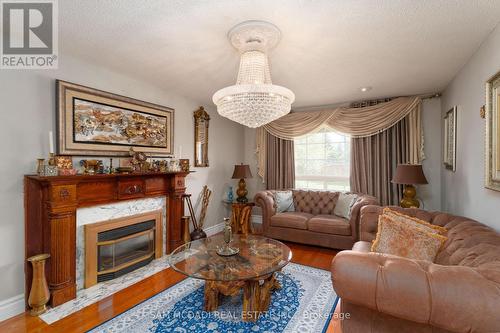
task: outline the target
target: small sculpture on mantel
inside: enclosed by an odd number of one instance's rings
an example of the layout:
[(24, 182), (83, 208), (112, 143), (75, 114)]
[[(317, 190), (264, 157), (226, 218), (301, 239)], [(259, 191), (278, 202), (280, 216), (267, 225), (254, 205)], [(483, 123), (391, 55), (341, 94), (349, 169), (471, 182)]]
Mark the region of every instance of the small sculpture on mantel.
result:
[(145, 172), (149, 171), (150, 167), (150, 163), (147, 160), (147, 155), (143, 152), (137, 152), (132, 148), (130, 148), (130, 152), (129, 153), (132, 158), (131, 159), (131, 164), (136, 172)]

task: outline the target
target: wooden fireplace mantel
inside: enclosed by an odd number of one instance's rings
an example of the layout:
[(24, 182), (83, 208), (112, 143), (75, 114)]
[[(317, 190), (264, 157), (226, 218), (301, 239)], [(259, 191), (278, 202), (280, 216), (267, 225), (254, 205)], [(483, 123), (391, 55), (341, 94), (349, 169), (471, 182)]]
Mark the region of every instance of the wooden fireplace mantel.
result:
[[(45, 177), (29, 175), (25, 176), (25, 258), (42, 253), (49, 253), (51, 257), (47, 262), (46, 274), (51, 294), (50, 304), (55, 307), (76, 297), (76, 212), (77, 208), (104, 204), (127, 200), (161, 196), (167, 196), (167, 225), (166, 248), (168, 254), (182, 244), (181, 216), (183, 215), (183, 207), (182, 196), (185, 192), (185, 177), (190, 173), (186, 172), (175, 172), (171, 173), (147, 173), (92, 175), (59, 176)], [(25, 260), (25, 266), (26, 300), (31, 288), (32, 268)]]

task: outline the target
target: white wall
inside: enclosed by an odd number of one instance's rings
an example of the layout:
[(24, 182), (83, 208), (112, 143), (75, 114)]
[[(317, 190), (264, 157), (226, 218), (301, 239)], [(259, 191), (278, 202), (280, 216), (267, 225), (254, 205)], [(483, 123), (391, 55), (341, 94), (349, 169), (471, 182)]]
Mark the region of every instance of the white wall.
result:
[(417, 195), (423, 202), (423, 208), (430, 211), (437, 211), (441, 210), (441, 153), (442, 155), (441, 141), (442, 137), (441, 132), (441, 102), (440, 98), (434, 98), (430, 99), (424, 99), (422, 103), (422, 119), (424, 134), (424, 149), (426, 158), (422, 163), (424, 172), (429, 184), (425, 185), (419, 185), (417, 189)]
[[(422, 113), (424, 134), (425, 152), (426, 158), (423, 162), (423, 169), (429, 184), (418, 186), (418, 196), (424, 203), (425, 210), (441, 210), (441, 175), (440, 171), (441, 161), (441, 105), (440, 98), (423, 99), (422, 108)], [(247, 185), (249, 192), (249, 198), (252, 198), (256, 192), (265, 189), (265, 184), (262, 183), (262, 179), (257, 176), (257, 163), (255, 151), (256, 149), (255, 139), (256, 130), (245, 127), (245, 163), (249, 164), (254, 175), (253, 179), (247, 180)]]
[(495, 191), (484, 188), (485, 122), (479, 115), (479, 108), (485, 104), (485, 82), (492, 76), (500, 70), (500, 25), (490, 35), (444, 91), (442, 98), (442, 114), (454, 106), (458, 106), (457, 125), (457, 165), (455, 173), (442, 169), (442, 201), (443, 209), (451, 213), (472, 218), (500, 230), (500, 220), (498, 216), (498, 208), (500, 204), (500, 192)]
[[(4, 305), (1, 301), (24, 292), (24, 275), (23, 271), (24, 245), (23, 174), (34, 173), (36, 158), (48, 156), (48, 130), (55, 130), (55, 79), (60, 79), (174, 108), (175, 112), (175, 131), (174, 144), (176, 148), (181, 144), (183, 148), (183, 157), (193, 158), (194, 136), (192, 112), (199, 107), (199, 103), (169, 93), (163, 89), (69, 57), (63, 54), (60, 57), (60, 69), (39, 71), (23, 70), (0, 70), (0, 137), (1, 147), (0, 172), (0, 311)], [(211, 105), (206, 107), (211, 116), (209, 150), (210, 168), (195, 168), (196, 173), (189, 175), (187, 179), (188, 192), (193, 193), (195, 201), (205, 183), (214, 191), (207, 216), (207, 227), (221, 222), (226, 213), (220, 201), (225, 186), (230, 180), (234, 165), (243, 159), (243, 140), (242, 127), (219, 116)]]

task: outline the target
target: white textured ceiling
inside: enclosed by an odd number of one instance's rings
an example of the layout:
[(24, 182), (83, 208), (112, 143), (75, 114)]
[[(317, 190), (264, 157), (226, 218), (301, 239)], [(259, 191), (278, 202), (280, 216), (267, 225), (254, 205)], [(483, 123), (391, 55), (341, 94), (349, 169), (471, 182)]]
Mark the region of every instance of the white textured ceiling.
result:
[[(296, 95), (295, 107), (322, 105), (366, 98), (437, 92), (443, 89), (471, 56), (500, 20), (500, 0), (255, 0), (193, 0), (189, 1), (145, 0), (59, 0), (60, 34), (60, 49), (65, 53), (88, 60), (149, 82), (207, 105), (212, 103), (211, 96), (217, 90), (235, 82), (239, 57), (227, 40), (226, 33), (232, 26), (249, 19), (267, 20), (278, 26), (282, 32), (282, 41), (270, 55), (271, 71), (273, 82), (291, 89)], [(373, 90), (361, 94), (359, 87), (372, 86)]]

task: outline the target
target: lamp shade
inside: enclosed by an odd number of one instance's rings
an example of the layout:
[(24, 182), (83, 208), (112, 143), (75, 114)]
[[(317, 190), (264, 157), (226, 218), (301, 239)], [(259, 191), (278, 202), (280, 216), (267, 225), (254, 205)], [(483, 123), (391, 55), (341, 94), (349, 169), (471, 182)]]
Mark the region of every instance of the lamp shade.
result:
[(413, 165), (411, 164), (401, 164), (397, 166), (395, 174), (392, 179), (392, 183), (401, 184), (429, 184), (423, 172), (422, 165), (418, 164)]
[(241, 164), (239, 165), (235, 165), (234, 171), (232, 177), (232, 179), (239, 179), (252, 178), (252, 174), (249, 165), (245, 165)]

